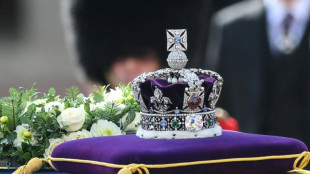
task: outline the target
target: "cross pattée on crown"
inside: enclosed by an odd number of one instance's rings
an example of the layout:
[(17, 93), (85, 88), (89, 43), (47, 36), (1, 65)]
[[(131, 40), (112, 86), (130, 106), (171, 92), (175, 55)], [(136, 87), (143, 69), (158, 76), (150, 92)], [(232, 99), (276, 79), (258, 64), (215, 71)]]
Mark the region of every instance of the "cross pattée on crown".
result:
[(185, 29), (177, 29), (179, 30), (172, 29), (168, 29), (167, 31), (166, 29), (167, 35), (167, 51), (177, 51), (175, 50), (186, 51), (187, 49), (187, 30)]

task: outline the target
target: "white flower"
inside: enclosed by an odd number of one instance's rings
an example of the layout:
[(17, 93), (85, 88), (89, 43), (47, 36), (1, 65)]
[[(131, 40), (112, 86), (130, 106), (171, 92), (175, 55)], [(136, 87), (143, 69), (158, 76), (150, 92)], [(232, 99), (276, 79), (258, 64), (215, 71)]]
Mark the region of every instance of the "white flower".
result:
[(126, 105), (124, 104), (117, 103), (117, 106), (120, 110), (115, 114), (121, 114), (126, 107)]
[(44, 107), (46, 113), (47, 112), (52, 112), (55, 106), (56, 107), (57, 107), (59, 111), (63, 112), (61, 111), (63, 111), (65, 107), (64, 103), (58, 102), (59, 101), (56, 101), (52, 102), (46, 103)]
[(105, 120), (98, 120), (98, 122), (93, 124), (91, 127), (90, 132), (94, 137), (105, 136), (121, 135), (122, 134), (120, 129), (117, 125), (112, 122)]
[(58, 123), (59, 123), (61, 128), (65, 126), (67, 126), (66, 130), (70, 132), (72, 132), (77, 131), (81, 129), (85, 121), (86, 113), (84, 109), (80, 107), (78, 108), (68, 108), (63, 111), (57, 118)]
[(34, 101), (31, 102), (31, 104), (39, 105), (42, 104), (46, 104), (47, 98), (43, 99), (38, 99)]
[(84, 129), (81, 131), (73, 132), (66, 136), (64, 138), (65, 141), (68, 141), (80, 139), (92, 137), (91, 133), (88, 131)]
[(107, 102), (102, 102), (93, 104), (91, 102), (90, 107), (90, 111), (92, 111), (98, 108), (103, 109), (105, 105)]
[[(25, 140), (24, 133), (25, 131), (29, 131), (28, 125), (26, 124), (21, 124), (23, 125), (18, 125), (16, 128), (15, 132), (17, 133), (17, 138), (14, 140), (13, 145), (14, 143), (14, 147), (20, 147), (23, 142), (24, 142), (28, 143)], [(37, 141), (34, 136), (31, 136), (29, 139), (29, 143), (32, 145), (34, 145), (38, 142)], [(35, 132), (31, 132), (32, 134), (33, 135), (34, 133)]]
[[(28, 107), (32, 104), (38, 105), (42, 104), (46, 104), (47, 98), (43, 99), (38, 99), (31, 102), (27, 102), (26, 105), (25, 109), (23, 113), (23, 114), (27, 112), (28, 111)], [(36, 112), (41, 112), (41, 107), (37, 107), (36, 110)]]
[(50, 156), (51, 156), (51, 154), (55, 147), (64, 142), (65, 141), (59, 138), (56, 139), (52, 138), (53, 139), (49, 139), (50, 144), (48, 148), (46, 150), (45, 148), (44, 158), (46, 158)]
[(114, 91), (114, 89), (111, 89), (109, 93), (107, 93), (105, 97), (105, 101), (109, 101), (110, 102), (115, 101), (119, 99), (122, 99), (123, 98), (123, 94), (120, 88), (118, 87), (116, 87)]
[[(138, 112), (134, 113), (136, 114), (135, 119), (129, 124), (128, 125), (124, 130), (125, 131), (137, 130), (139, 128), (139, 124), (141, 120), (141, 114)], [(123, 115), (122, 122), (123, 123), (124, 123), (128, 115), (128, 113), (126, 113), (124, 117)]]

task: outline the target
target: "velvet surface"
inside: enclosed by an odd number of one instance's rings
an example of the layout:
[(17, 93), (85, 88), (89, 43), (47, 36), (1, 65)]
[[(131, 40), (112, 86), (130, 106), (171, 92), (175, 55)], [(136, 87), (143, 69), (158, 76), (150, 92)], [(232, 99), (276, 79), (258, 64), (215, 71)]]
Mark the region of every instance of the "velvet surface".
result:
[[(106, 137), (89, 138), (66, 142), (58, 146), (53, 150), (52, 157), (83, 159), (99, 161), (117, 164), (129, 164), (133, 163), (156, 164), (160, 164), (206, 160), (247, 157), (256, 157), (274, 155), (297, 154), (307, 150), (307, 147), (300, 141), (296, 139), (281, 137), (251, 134), (229, 131), (223, 131), (223, 135), (218, 137), (195, 139), (166, 140), (162, 139), (143, 139), (139, 138), (134, 135), (126, 135)], [(279, 160), (273, 160), (249, 162), (241, 162), (214, 164), (162, 169), (150, 169), (151, 174), (220, 174), (227, 174), (280, 173), (284, 173), (292, 168), (294, 159), (283, 159)], [(58, 170), (71, 173), (93, 173), (116, 174), (119, 169), (110, 168), (87, 164), (82, 164), (66, 162), (53, 162), (53, 164)]]
[[(147, 79), (145, 82), (140, 84), (141, 92), (143, 100), (148, 108), (149, 110), (152, 105), (150, 102), (150, 97), (154, 96), (154, 94), (155, 86), (162, 91), (164, 97), (169, 97), (172, 103), (170, 106), (169, 110), (173, 110), (177, 107), (182, 110), (183, 106), (184, 92), (186, 87), (189, 87), (188, 84), (183, 82), (181, 83), (172, 84), (167, 82), (167, 80), (161, 79)], [(211, 105), (208, 102), (208, 97), (212, 90), (212, 87), (215, 81), (215, 79), (210, 77), (206, 77), (200, 74), (199, 78), (204, 80), (205, 81), (201, 85), (205, 88), (205, 92), (204, 105), (208, 107)]]

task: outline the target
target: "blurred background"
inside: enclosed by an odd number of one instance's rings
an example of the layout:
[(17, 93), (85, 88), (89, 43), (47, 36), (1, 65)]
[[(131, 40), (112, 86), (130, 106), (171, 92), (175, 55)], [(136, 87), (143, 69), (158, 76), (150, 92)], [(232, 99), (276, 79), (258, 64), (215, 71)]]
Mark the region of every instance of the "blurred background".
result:
[[(47, 91), (49, 87), (54, 87), (58, 94), (64, 94), (66, 88), (77, 85), (81, 91), (86, 93), (89, 85), (85, 87), (85, 80), (81, 80), (84, 76), (79, 67), (79, 64), (71, 53), (72, 50), (68, 49), (63, 22), (62, 11), (62, 4), (68, 2), (61, 2), (61, 0), (0, 0), (0, 97), (9, 95), (7, 90), (11, 87), (17, 88), (21, 86), (29, 87), (36, 82), (36, 88), (40, 91)], [(212, 13), (219, 9), (236, 1), (237, 0), (226, 0), (221, 3), (212, 4), (214, 7)], [(211, 1), (206, 0), (206, 3), (211, 5)], [(161, 44), (165, 45), (165, 41)]]
[(59, 1), (37, 0), (0, 0), (0, 96), (8, 96), (8, 90), (11, 86), (17, 88), (21, 86), (30, 87), (36, 82), (36, 88), (42, 91), (47, 91), (49, 87), (55, 87), (59, 94), (64, 94), (65, 89), (74, 85), (81, 86), (77, 79), (77, 67), (76, 63), (70, 55), (66, 46), (64, 28), (62, 24)]

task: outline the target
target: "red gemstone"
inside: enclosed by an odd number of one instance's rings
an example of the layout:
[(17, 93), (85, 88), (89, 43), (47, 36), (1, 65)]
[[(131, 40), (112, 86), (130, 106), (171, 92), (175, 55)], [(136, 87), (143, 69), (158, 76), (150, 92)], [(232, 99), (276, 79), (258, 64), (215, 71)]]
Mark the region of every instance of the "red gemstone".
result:
[(191, 95), (188, 101), (188, 107), (192, 110), (196, 109), (198, 107), (202, 100), (201, 97), (200, 98), (198, 94), (194, 94), (192, 95)]

